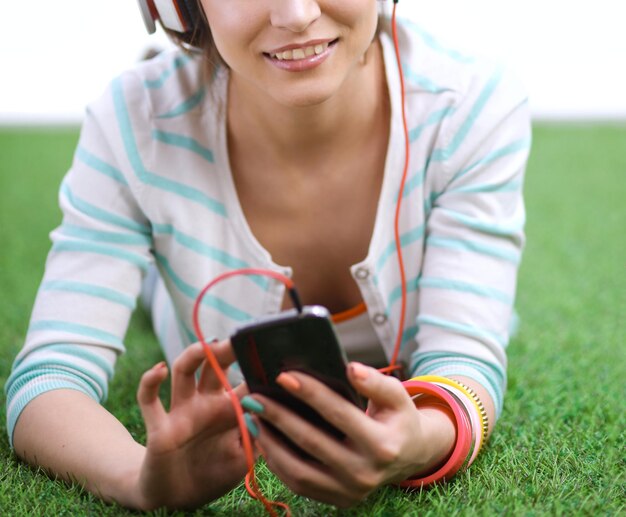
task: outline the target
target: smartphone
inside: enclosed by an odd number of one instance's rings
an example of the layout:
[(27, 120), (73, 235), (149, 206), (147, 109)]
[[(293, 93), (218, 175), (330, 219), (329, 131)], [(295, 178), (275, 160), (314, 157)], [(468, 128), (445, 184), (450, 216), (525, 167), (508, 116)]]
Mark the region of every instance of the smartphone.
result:
[(241, 370), (251, 392), (260, 393), (273, 399), (337, 438), (342, 439), (344, 435), (325, 420), (312, 408), (292, 395), (275, 382), (276, 377), (283, 371), (296, 370), (309, 374), (325, 384), (349, 401), (362, 409), (365, 407), (365, 402), (351, 385), (346, 376), (346, 356), (339, 343), (328, 310), (321, 306), (305, 306), (300, 313), (294, 309), (261, 318), (238, 328), (231, 337), (231, 342)]

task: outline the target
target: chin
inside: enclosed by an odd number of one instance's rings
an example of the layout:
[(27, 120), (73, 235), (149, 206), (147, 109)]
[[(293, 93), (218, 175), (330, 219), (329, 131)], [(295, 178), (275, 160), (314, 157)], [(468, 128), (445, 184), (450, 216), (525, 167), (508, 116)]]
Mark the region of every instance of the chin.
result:
[(301, 108), (314, 107), (319, 106), (333, 99), (338, 93), (338, 89), (326, 85), (323, 88), (319, 85), (302, 85), (296, 88), (284, 88), (279, 96), (274, 96), (274, 100), (278, 103), (286, 107)]

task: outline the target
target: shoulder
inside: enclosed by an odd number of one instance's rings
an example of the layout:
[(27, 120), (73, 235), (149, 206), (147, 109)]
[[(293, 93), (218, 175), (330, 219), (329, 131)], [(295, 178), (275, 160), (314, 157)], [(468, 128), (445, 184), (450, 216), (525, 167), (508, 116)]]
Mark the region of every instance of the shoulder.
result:
[[(429, 165), (439, 168), (437, 189), (441, 190), (451, 177), (470, 162), (485, 156), (497, 155), (500, 149), (526, 149), (530, 140), (530, 116), (525, 88), (515, 73), (505, 64), (489, 57), (472, 55), (456, 49), (412, 21), (402, 20), (398, 26), (398, 36), (402, 66), (404, 74), (409, 127), (414, 144), (422, 154), (429, 157)], [(389, 27), (384, 27), (382, 36), (386, 50), (386, 66), (393, 66), (387, 73), (391, 92), (400, 86), (393, 83), (397, 74), (396, 64), (391, 65), (388, 57), (394, 53)]]
[[(514, 72), (505, 64), (489, 57), (473, 55), (457, 49), (411, 20), (402, 19), (398, 23), (398, 37), (408, 106), (416, 124), (434, 119), (429, 124), (435, 123), (437, 127), (454, 130), (454, 126), (476, 122), (480, 124), (497, 124), (498, 120), (519, 107), (527, 104), (527, 94), (522, 83)], [(391, 65), (389, 57), (394, 54), (390, 23), (383, 22), (381, 38), (387, 50), (386, 66), (393, 67), (388, 72), (390, 86), (394, 92), (396, 85), (392, 84), (397, 75), (395, 62)]]
[(149, 127), (161, 120), (177, 118), (196, 118), (204, 116), (206, 112), (215, 108), (220, 102), (220, 93), (219, 82), (216, 77), (209, 78), (201, 57), (186, 54), (177, 49), (166, 51), (149, 60), (144, 61), (125, 71), (111, 81), (103, 95), (88, 106), (88, 115), (94, 115), (98, 118), (122, 120), (126, 119), (145, 122)]
[(404, 19), (399, 22), (398, 32), (404, 71), (406, 76), (407, 94), (422, 94), (454, 96), (457, 103), (496, 93), (514, 103), (525, 102), (528, 97), (523, 84), (512, 70), (504, 63), (486, 56), (468, 53), (461, 49), (454, 48), (437, 35), (410, 20)]

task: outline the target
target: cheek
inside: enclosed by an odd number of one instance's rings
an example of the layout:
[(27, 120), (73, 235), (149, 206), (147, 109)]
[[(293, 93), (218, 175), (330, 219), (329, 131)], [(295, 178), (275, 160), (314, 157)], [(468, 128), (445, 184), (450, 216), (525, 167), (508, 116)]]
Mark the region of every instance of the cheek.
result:
[[(378, 23), (378, 6), (379, 0), (345, 0), (341, 2), (333, 2), (329, 1), (328, 15), (338, 23), (344, 26), (355, 36), (352, 40), (355, 50), (366, 50), (374, 39)], [(333, 4), (331, 8), (329, 4)]]
[(259, 30), (260, 16), (253, 8), (239, 9), (229, 2), (209, 0), (203, 2), (204, 9), (215, 45), (222, 58), (230, 65), (229, 60), (250, 51), (252, 42)]
[[(375, 27), (378, 17), (380, 0), (344, 0), (340, 2), (335, 0), (328, 0), (327, 4), (326, 13), (339, 22), (348, 26), (371, 27)], [(324, 7), (322, 9), (324, 13)]]

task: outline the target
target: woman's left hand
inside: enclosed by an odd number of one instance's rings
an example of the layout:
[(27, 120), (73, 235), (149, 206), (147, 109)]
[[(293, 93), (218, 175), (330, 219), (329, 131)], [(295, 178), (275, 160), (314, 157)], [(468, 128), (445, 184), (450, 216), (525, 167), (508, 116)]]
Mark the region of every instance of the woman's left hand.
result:
[[(341, 442), (270, 399), (257, 394), (251, 396), (263, 406), (255, 422), (261, 426), (257, 441), (269, 467), (291, 490), (300, 495), (340, 507), (348, 507), (362, 500), (377, 487), (388, 483), (400, 481), (438, 465), (451, 450), (455, 437), (454, 425), (444, 413), (436, 409), (418, 410), (400, 382), (360, 363), (351, 363), (348, 368), (348, 378), (358, 392), (370, 400), (367, 414), (312, 377), (300, 372), (282, 373), (277, 380), (285, 389), (311, 406), (329, 422), (346, 435)], [(264, 420), (270, 423), (318, 461), (303, 458), (264, 425)]]

